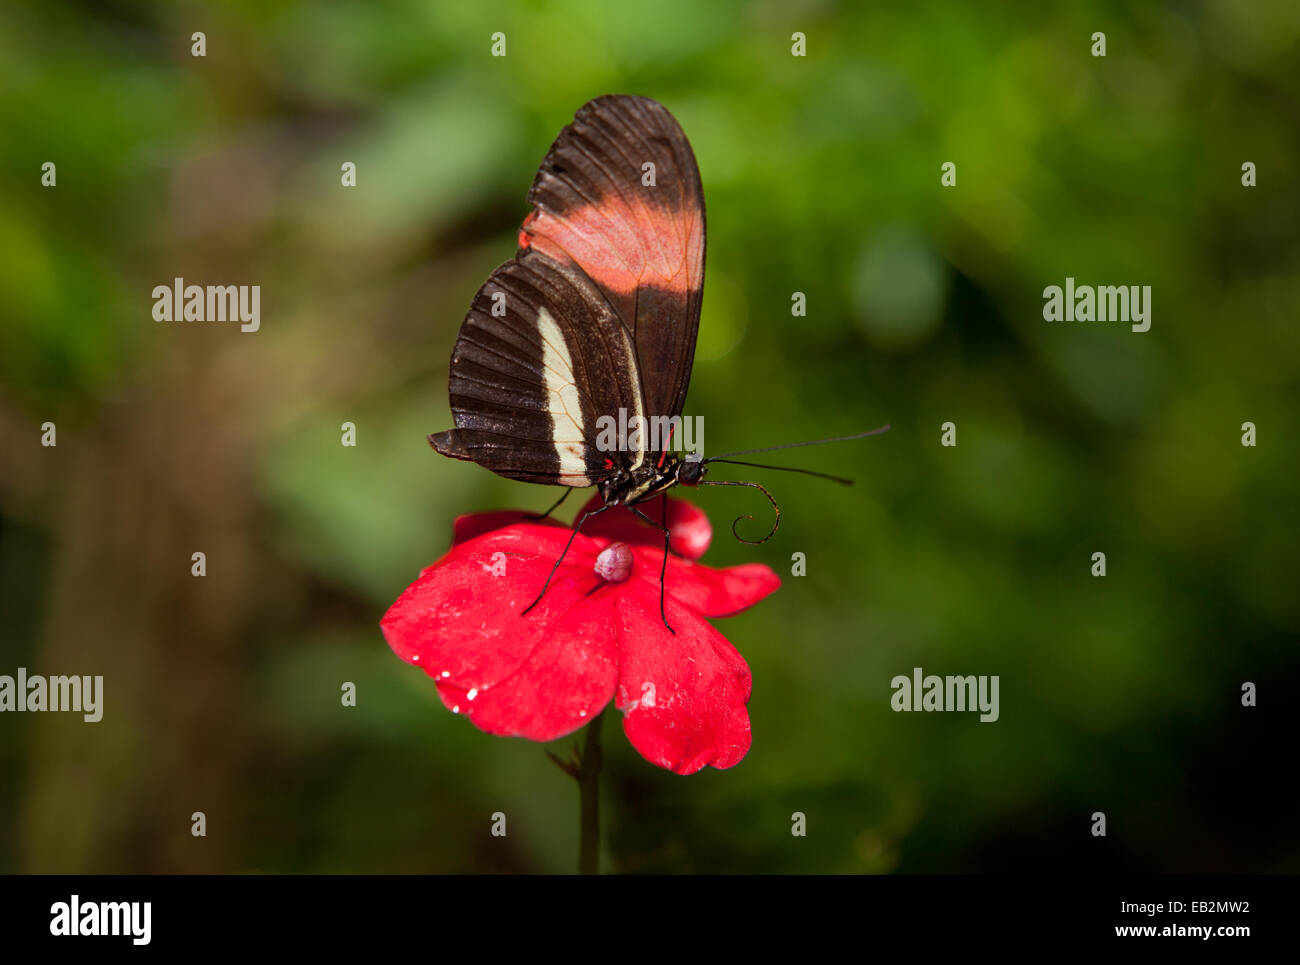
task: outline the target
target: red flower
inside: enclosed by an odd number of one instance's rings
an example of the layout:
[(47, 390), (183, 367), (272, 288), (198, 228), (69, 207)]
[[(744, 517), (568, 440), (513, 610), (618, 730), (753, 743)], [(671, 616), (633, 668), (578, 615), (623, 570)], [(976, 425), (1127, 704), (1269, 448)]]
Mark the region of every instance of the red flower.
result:
[[(385, 638), (397, 655), (433, 676), (443, 703), (488, 733), (549, 742), (579, 729), (614, 700), (629, 741), (649, 761), (683, 775), (709, 764), (722, 769), (740, 762), (750, 746), (750, 671), (741, 655), (705, 618), (736, 614), (776, 590), (780, 580), (767, 565), (749, 564), (718, 570), (695, 562), (711, 543), (711, 526), (702, 511), (685, 501), (667, 501), (671, 552), (665, 578), (665, 610), (674, 635), (660, 619), (661, 534), (620, 506), (587, 520), (538, 605), (525, 615), (572, 532), (554, 520), (526, 521), (523, 513), (512, 511), (462, 516), (455, 521), (452, 549), (404, 591), (380, 622)], [(583, 510), (599, 508), (599, 496)]]

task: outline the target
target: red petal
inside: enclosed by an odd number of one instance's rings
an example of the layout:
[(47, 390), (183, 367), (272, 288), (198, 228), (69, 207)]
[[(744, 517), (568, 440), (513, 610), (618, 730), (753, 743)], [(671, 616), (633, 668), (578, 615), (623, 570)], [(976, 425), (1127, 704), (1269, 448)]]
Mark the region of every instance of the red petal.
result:
[(750, 671), (741, 655), (720, 633), (690, 609), (667, 599), (668, 619), (677, 634), (669, 633), (660, 619), (658, 591), (643, 581), (631, 580), (620, 596), (617, 614), (623, 630), (619, 635), (620, 665), (616, 704), (624, 713), (624, 730), (630, 742), (647, 760), (680, 774), (692, 774), (708, 764), (723, 769), (737, 764), (747, 752), (751, 742), (749, 717), (746, 709), (751, 687)]
[(608, 592), (601, 590), (579, 603), (546, 628), (546, 632), (517, 670), (488, 689), (474, 690), (439, 681), (438, 694), (449, 709), (468, 717), (475, 726), (490, 734), (548, 741), (563, 737), (588, 723), (608, 704), (614, 693), (617, 676), (617, 625)]
[(670, 532), (670, 546), (675, 552), (688, 559), (699, 559), (710, 547), (712, 536), (712, 527), (704, 511), (693, 504), (684, 500), (669, 499), (668, 524)]
[[(710, 546), (712, 535), (711, 524), (703, 511), (687, 501), (669, 498), (667, 505), (667, 523), (670, 533), (670, 546), (673, 552), (689, 559), (698, 559)], [(581, 531), (585, 535), (636, 545), (663, 546), (663, 539), (661, 531), (642, 520), (626, 507), (616, 507), (605, 511), (584, 524)], [(664, 505), (660, 498), (637, 506), (641, 511), (657, 522), (661, 520)], [(586, 503), (575, 518), (575, 522), (588, 512), (603, 506), (603, 499), (597, 494)]]
[(452, 545), (453, 547), (484, 534), (521, 522), (562, 528), (563, 524), (549, 517), (542, 519), (529, 519), (531, 515), (518, 510), (503, 510), (490, 512), (462, 515), (454, 519)]
[(548, 741), (579, 728), (605, 705), (614, 691), (617, 625), (613, 617), (614, 596), (592, 572), (597, 546), (579, 534), (541, 602), (525, 616), (521, 611), (535, 599), (570, 536), (566, 528), (530, 523), (500, 529), (457, 546), (404, 591), (380, 623), (390, 647), (403, 659), (422, 668), (439, 683), (444, 700), (454, 707), (464, 695), (460, 710), (486, 731)]
[[(734, 615), (757, 603), (780, 587), (780, 579), (772, 569), (764, 564), (754, 563), (719, 569), (669, 556), (664, 577), (665, 592), (706, 617), (722, 617)], [(657, 594), (663, 557), (661, 548), (633, 547), (634, 561), (633, 577), (653, 582)]]

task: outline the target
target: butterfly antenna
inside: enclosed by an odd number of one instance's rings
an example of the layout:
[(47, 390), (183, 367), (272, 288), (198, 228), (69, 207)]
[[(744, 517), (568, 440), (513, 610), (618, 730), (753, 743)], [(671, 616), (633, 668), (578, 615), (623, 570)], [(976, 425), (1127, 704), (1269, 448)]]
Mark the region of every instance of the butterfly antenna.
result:
[(737, 526), (742, 519), (753, 519), (753, 515), (745, 515), (737, 518), (733, 521), (732, 528), (733, 535), (738, 541), (752, 545), (757, 545), (767, 541), (775, 534), (779, 526), (780, 514), (780, 509), (777, 502), (768, 490), (758, 483), (752, 482), (713, 480), (701, 480), (699, 485), (712, 485), (741, 486), (755, 488), (761, 491), (771, 503), (774, 510), (774, 521), (770, 532), (758, 540), (748, 540), (738, 534)]
[(734, 456), (743, 455), (830, 443), (856, 440), (884, 433), (891, 428), (890, 423), (872, 430), (852, 435), (809, 441), (799, 442), (775, 446), (750, 449), (726, 453), (703, 460), (705, 463), (722, 460)]
[(710, 462), (722, 462), (728, 464), (799, 473), (829, 480), (845, 485), (852, 485), (854, 480), (822, 472), (796, 467), (775, 466), (744, 461), (715, 457), (705, 461)]

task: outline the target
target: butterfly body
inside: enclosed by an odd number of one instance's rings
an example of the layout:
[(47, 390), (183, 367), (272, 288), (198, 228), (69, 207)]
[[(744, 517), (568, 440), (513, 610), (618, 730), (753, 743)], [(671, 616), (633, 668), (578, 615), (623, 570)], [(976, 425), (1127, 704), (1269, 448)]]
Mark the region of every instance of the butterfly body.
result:
[(641, 466), (629, 472), (620, 470), (616, 471), (600, 483), (600, 491), (605, 504), (633, 506), (664, 494), (676, 485), (694, 486), (698, 484), (704, 473), (704, 467), (699, 460), (684, 457), (674, 452), (664, 452), (656, 463)]

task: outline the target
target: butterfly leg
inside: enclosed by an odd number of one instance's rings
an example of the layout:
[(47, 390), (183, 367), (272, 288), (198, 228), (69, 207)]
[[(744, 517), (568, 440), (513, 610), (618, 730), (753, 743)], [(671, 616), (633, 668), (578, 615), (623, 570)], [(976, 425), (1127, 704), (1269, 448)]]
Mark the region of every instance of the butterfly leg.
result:
[(670, 532), (666, 524), (657, 522), (633, 505), (630, 509), (639, 517), (661, 531), (664, 537), (664, 551), (661, 565), (660, 594), (660, 600), (661, 618), (666, 628), (675, 636), (675, 631), (667, 621), (665, 609), (665, 588), (666, 566), (669, 552)]
[(549, 517), (565, 500), (569, 494), (573, 491), (573, 487), (566, 487), (565, 491), (561, 496), (551, 507), (541, 514), (526, 514), (524, 518), (530, 520), (540, 520)]
[(608, 503), (599, 508), (585, 513), (576, 523), (561, 555), (556, 561), (538, 597), (522, 612), (521, 616), (526, 614), (538, 604), (544, 596), (555, 573), (569, 550), (581, 527), (587, 519), (600, 513), (611, 507)]

